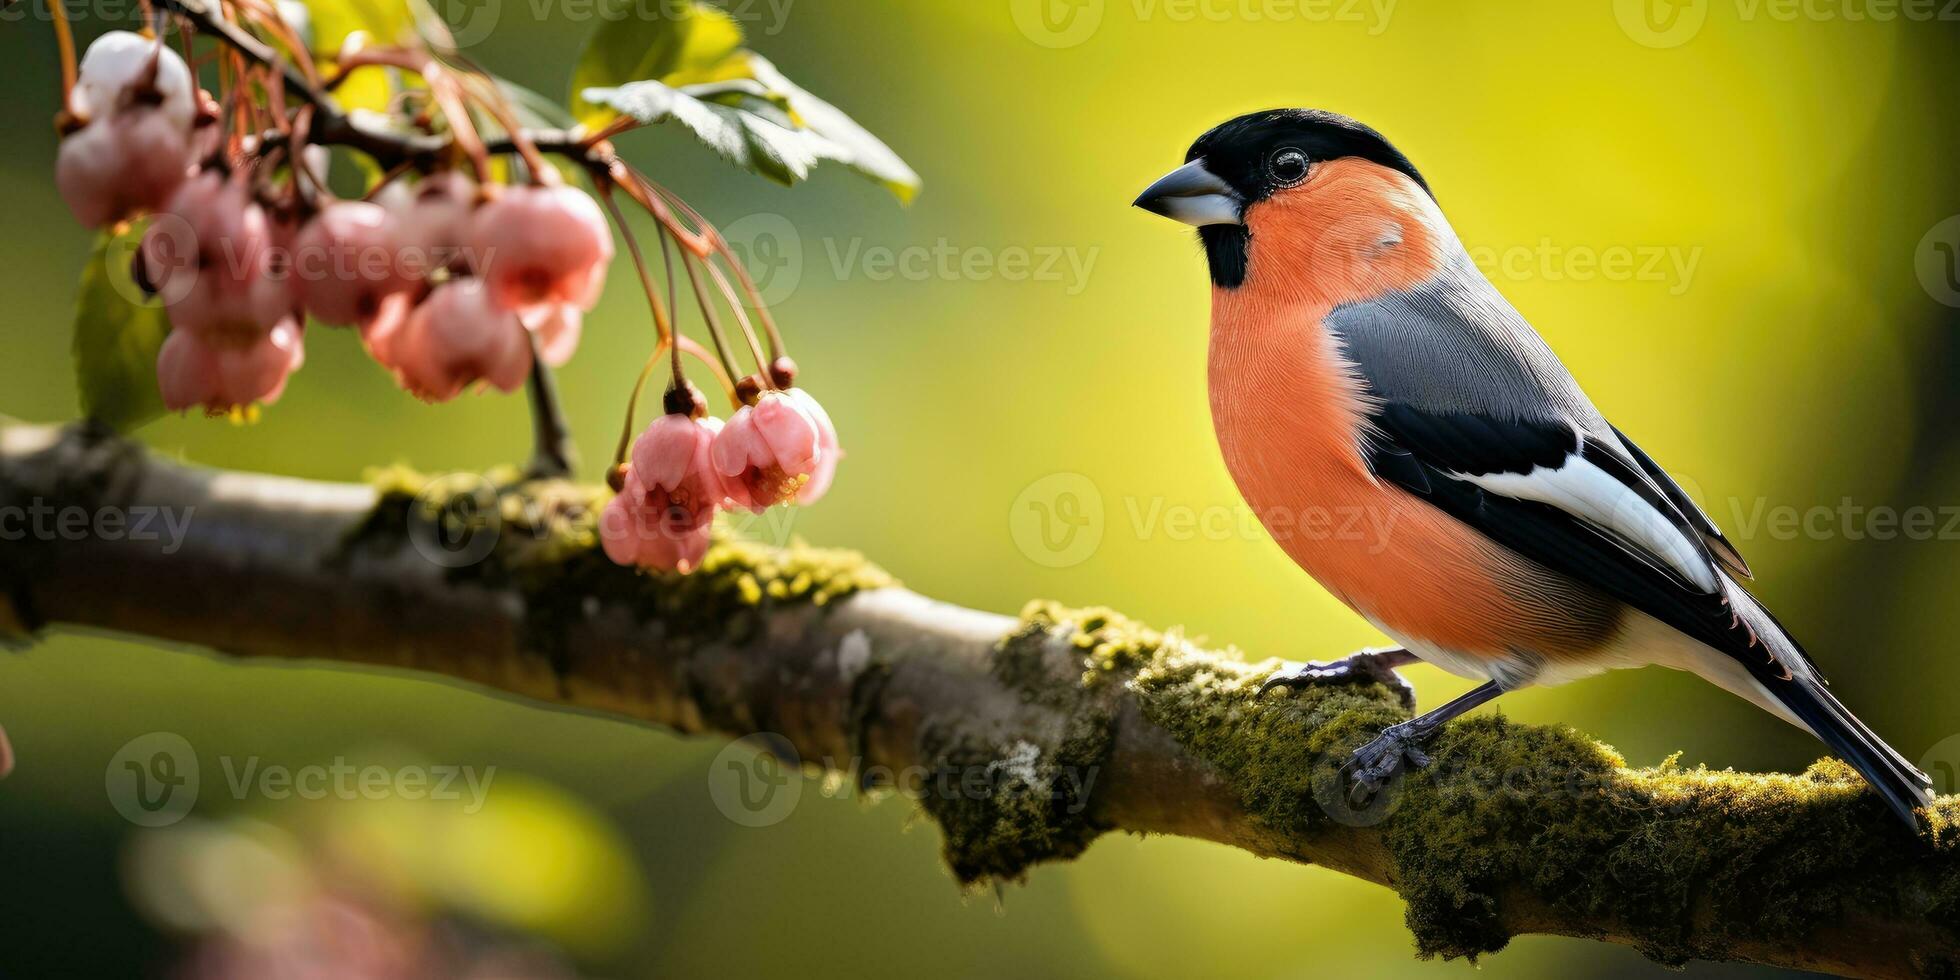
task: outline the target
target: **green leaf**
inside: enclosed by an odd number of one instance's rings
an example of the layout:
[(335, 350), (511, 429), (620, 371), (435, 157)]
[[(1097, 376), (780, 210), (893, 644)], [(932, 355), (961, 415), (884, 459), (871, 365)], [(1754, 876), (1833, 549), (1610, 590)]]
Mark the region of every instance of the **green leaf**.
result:
[[(742, 167), (789, 185), (804, 178), (819, 161), (838, 161), (880, 182), (905, 204), (920, 188), (920, 177), (887, 146), (837, 108), (790, 81), (764, 57), (741, 47), (741, 28), (724, 12), (695, 2), (680, 6), (667, 2), (650, 11), (639, 3), (630, 15), (604, 21), (593, 33), (574, 73), (572, 106), (580, 124), (600, 128), (623, 113), (650, 124), (672, 119), (686, 126), (718, 154)], [(603, 0), (602, 16), (611, 16), (632, 0)]]
[(79, 285), (73, 345), (82, 413), (121, 431), (129, 431), (163, 414), (165, 410), (158, 387), (156, 371), (158, 353), (169, 327), (163, 307), (133, 300), (142, 294), (130, 277), (130, 262), (142, 234), (139, 226), (119, 236), (100, 235)]
[(736, 102), (707, 101), (657, 81), (644, 81), (614, 88), (588, 88), (581, 93), (583, 100), (629, 115), (649, 124), (673, 119), (691, 130), (705, 145), (734, 164), (789, 186), (807, 177), (813, 167), (832, 152), (826, 141), (812, 132), (790, 127), (788, 118), (779, 107), (758, 96), (735, 94)]
[(598, 23), (575, 67), (572, 79), (572, 111), (579, 122), (597, 129), (617, 116), (612, 108), (587, 101), (581, 95), (587, 88), (619, 86), (634, 82), (673, 79), (676, 84), (717, 80), (716, 69), (738, 51), (743, 40), (740, 26), (725, 12), (698, 3), (649, 5), (631, 0), (601, 0)]
[(921, 179), (895, 152), (840, 110), (792, 82), (762, 56), (751, 52), (747, 57), (754, 78), (774, 96), (785, 100), (789, 109), (809, 131), (823, 138), (830, 150), (825, 159), (835, 160), (879, 182), (903, 203), (910, 203), (922, 185)]

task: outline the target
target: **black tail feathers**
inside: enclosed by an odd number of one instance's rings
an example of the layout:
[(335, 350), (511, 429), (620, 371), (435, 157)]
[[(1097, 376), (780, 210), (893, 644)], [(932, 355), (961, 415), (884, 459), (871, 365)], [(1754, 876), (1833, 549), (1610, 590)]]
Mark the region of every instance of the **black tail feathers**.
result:
[(1855, 717), (1817, 678), (1800, 675), (1770, 680), (1763, 685), (1835, 753), (1855, 768), (1898, 815), (1917, 830), (1922, 823), (1915, 811), (1932, 803), (1932, 781)]

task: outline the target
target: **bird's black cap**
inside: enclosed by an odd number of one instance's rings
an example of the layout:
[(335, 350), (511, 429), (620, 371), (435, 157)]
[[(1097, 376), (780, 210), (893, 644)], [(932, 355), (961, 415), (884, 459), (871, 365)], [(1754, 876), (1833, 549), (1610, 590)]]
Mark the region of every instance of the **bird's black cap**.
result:
[(1283, 186), (1274, 180), (1268, 168), (1274, 153), (1285, 148), (1299, 149), (1313, 162), (1352, 157), (1363, 159), (1406, 175), (1426, 192), (1431, 192), (1426, 181), (1407, 158), (1374, 129), (1339, 113), (1310, 109), (1274, 109), (1242, 115), (1213, 128), (1191, 145), (1185, 161), (1205, 159), (1205, 168), (1232, 186), (1249, 202), (1261, 201)]

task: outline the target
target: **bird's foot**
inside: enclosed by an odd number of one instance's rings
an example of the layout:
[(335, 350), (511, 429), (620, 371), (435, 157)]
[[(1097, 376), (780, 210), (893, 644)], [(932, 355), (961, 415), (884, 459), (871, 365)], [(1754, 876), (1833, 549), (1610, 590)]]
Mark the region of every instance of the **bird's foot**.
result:
[(1435, 728), (1412, 721), (1390, 726), (1370, 742), (1357, 749), (1341, 768), (1341, 773), (1350, 783), (1348, 796), (1350, 804), (1364, 808), (1389, 782), (1406, 769), (1420, 768), (1430, 764), (1430, 756), (1420, 747), (1434, 732)]
[(1275, 687), (1294, 689), (1323, 684), (1354, 684), (1381, 683), (1393, 692), (1406, 710), (1413, 712), (1416, 705), (1416, 696), (1412, 686), (1397, 673), (1395, 668), (1414, 662), (1416, 658), (1405, 650), (1364, 650), (1337, 661), (1312, 661), (1282, 668), (1262, 683), (1258, 693), (1263, 695)]

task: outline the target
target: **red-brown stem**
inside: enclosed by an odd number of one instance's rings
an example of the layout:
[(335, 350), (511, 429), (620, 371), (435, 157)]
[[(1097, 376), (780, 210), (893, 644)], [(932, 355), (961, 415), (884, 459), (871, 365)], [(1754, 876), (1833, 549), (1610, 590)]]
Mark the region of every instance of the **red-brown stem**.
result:
[(63, 112), (67, 109), (69, 95), (77, 81), (77, 61), (72, 31), (63, 0), (49, 0), (49, 9), (57, 40), (62, 82)]
[(664, 344), (669, 341), (674, 331), (668, 312), (664, 309), (636, 238), (613, 196), (613, 185), (609, 182), (599, 185), (601, 200), (618, 229), (628, 249), (628, 253), (640, 281), (656, 325), (658, 342)]
[[(768, 340), (771, 360), (786, 354), (787, 349), (772, 315), (739, 257), (735, 256), (724, 238), (708, 220), (679, 197), (657, 183), (647, 181), (653, 191), (664, 197), (690, 219), (703, 234), (715, 251), (734, 271), (749, 301), (748, 305), (755, 309), (762, 323)], [(731, 305), (737, 305), (731, 297)]]
[[(684, 253), (682, 258), (691, 286), (711, 335), (731, 377), (736, 376), (735, 361), (728, 350), (717, 315), (714, 311), (713, 305), (703, 287), (696, 264), (700, 259), (691, 254)], [(752, 334), (744, 333), (757, 363), (758, 372), (766, 376), (766, 366), (762, 360), (762, 354)]]
[(662, 338), (643, 366), (630, 390), (622, 432), (618, 441), (612, 463), (615, 469), (626, 461), (634, 436), (638, 402), (646, 382), (665, 351), (671, 346), (667, 338)]
[[(673, 262), (673, 247), (671, 234), (664, 225), (656, 225), (659, 229), (665, 281), (668, 287), (668, 303), (670, 307), (677, 307), (676, 285)], [(675, 343), (672, 348), (672, 383), (676, 388), (685, 385), (685, 377), (681, 362), (680, 345)]]

